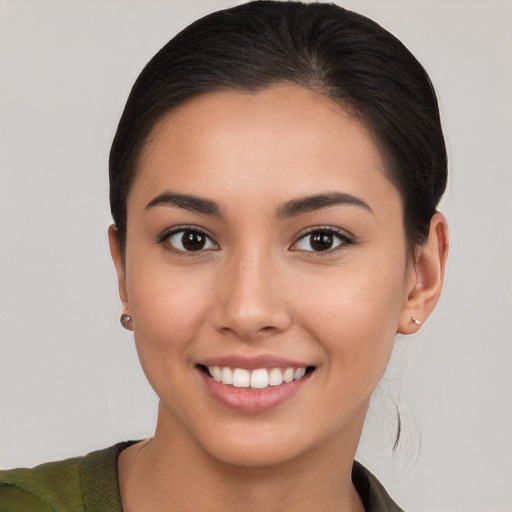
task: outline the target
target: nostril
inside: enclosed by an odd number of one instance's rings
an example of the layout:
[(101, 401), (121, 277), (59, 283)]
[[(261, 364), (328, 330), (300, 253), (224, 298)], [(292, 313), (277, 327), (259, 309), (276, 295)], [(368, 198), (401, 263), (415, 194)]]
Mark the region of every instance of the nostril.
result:
[(284, 304), (278, 304), (276, 299), (275, 303), (269, 304), (270, 298), (262, 299), (255, 296), (236, 298), (236, 294), (225, 297), (216, 303), (212, 311), (211, 318), (213, 325), (217, 331), (227, 334), (231, 334), (235, 333), (242, 339), (250, 339), (285, 331), (289, 326), (291, 322), (290, 314)]

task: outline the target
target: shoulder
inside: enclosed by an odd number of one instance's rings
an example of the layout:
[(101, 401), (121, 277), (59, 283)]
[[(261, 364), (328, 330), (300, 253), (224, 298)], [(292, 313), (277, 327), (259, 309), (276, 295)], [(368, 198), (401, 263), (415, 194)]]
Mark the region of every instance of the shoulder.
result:
[(31, 469), (22, 468), (0, 471), (0, 512), (49, 512), (97, 510), (112, 511), (121, 510), (120, 506), (117, 482), (117, 457), (122, 450), (131, 443), (120, 443), (112, 447), (97, 451), (84, 456), (43, 464)]
[(74, 458), (62, 461), (43, 464), (32, 469), (22, 468), (0, 472), (0, 512), (7, 511), (11, 512), (29, 510), (47, 511), (62, 510), (83, 510), (79, 503), (81, 497), (80, 476), (80, 466), (83, 458)]
[(352, 479), (355, 487), (361, 498), (366, 512), (404, 512), (391, 498), (383, 486), (373, 474), (356, 460), (353, 466), (352, 475)]

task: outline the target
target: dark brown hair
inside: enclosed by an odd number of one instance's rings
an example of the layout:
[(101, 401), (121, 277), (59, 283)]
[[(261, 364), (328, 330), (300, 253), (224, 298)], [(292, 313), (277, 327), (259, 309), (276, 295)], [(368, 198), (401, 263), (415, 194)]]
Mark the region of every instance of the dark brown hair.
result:
[(447, 177), (447, 157), (435, 92), (424, 68), (398, 39), (370, 19), (332, 4), (271, 1), (256, 1), (210, 14), (191, 24), (164, 46), (144, 68), (131, 90), (112, 145), (110, 156), (110, 197), (111, 209), (123, 248), (126, 240), (127, 217), (126, 203), (142, 148), (155, 123), (171, 109), (198, 95), (221, 89), (257, 91), (277, 83), (297, 84), (314, 90), (336, 101), (352, 114), (358, 116), (373, 134), (385, 159), (389, 177), (401, 194), (404, 210), (404, 225), (409, 249), (423, 242), (428, 234), (430, 220), (445, 189)]

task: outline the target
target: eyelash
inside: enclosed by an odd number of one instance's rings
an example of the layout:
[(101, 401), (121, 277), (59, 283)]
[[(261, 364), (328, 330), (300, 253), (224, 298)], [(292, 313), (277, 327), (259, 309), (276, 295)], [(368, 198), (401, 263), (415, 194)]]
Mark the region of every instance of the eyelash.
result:
[[(308, 229), (305, 233), (301, 234), (297, 241), (293, 243), (291, 250), (310, 253), (320, 256), (332, 253), (350, 245), (354, 245), (355, 241), (352, 237), (348, 235), (346, 231), (330, 226), (317, 226)], [(338, 239), (339, 243), (335, 247), (320, 251), (300, 249), (293, 249), (294, 246), (312, 235), (323, 233), (333, 236)]]
[[(217, 242), (204, 230), (196, 226), (179, 226), (166, 231), (157, 239), (157, 243), (164, 245), (165, 248), (171, 252), (183, 256), (196, 256), (202, 254), (207, 251), (218, 250), (219, 246)], [(170, 243), (169, 239), (174, 236), (180, 234), (190, 233), (203, 236), (209, 241), (209, 242), (215, 246), (214, 248), (200, 249), (196, 251), (189, 251), (180, 249), (175, 247)]]
[[(196, 226), (179, 226), (166, 231), (157, 239), (157, 243), (164, 245), (167, 250), (181, 256), (196, 256), (202, 254), (207, 251), (218, 250), (220, 245), (204, 230)], [(331, 226), (317, 226), (310, 228), (304, 233), (291, 245), (290, 250), (305, 253), (312, 253), (319, 256), (332, 253), (356, 242), (345, 231)], [(204, 236), (214, 247), (212, 248), (201, 248), (196, 251), (177, 248), (170, 243), (169, 239), (175, 235), (188, 233)], [(299, 249), (292, 248), (312, 235), (321, 233), (336, 237), (339, 243), (332, 248), (317, 251), (313, 250)], [(181, 243), (183, 246), (183, 239)]]

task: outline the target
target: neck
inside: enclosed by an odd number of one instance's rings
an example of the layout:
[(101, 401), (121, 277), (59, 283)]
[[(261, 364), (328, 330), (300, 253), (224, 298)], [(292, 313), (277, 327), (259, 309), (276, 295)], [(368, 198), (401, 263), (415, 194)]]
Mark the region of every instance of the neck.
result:
[(208, 510), (212, 512), (244, 510), (248, 512), (264, 510), (270, 512), (306, 511), (339, 512), (363, 512), (363, 507), (351, 480), (352, 466), (360, 431), (341, 437), (334, 437), (322, 446), (316, 446), (295, 458), (270, 465), (252, 466), (243, 466), (231, 464), (213, 457), (178, 427), (161, 420), (162, 410), (154, 438), (130, 447), (121, 454), (119, 461), (119, 481), (123, 511), (134, 512), (145, 510), (159, 511)]

